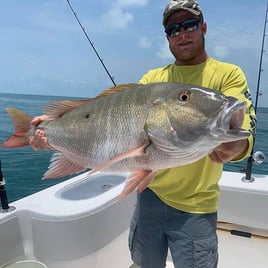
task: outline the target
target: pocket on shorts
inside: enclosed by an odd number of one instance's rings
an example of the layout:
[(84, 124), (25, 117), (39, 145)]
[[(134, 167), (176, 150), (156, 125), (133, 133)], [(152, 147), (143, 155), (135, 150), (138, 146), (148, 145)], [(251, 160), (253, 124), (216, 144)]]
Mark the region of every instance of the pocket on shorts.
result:
[(138, 224), (134, 214), (134, 216), (132, 218), (130, 225), (128, 241), (128, 244), (131, 255), (131, 257), (134, 263), (140, 266), (141, 266), (141, 251), (139, 247), (137, 246), (138, 242), (138, 237), (137, 232), (138, 234)]
[(203, 238), (198, 238), (193, 240), (194, 252), (194, 267), (199, 268), (215, 268), (217, 267), (218, 259), (218, 242), (217, 235), (214, 235), (209, 237)]

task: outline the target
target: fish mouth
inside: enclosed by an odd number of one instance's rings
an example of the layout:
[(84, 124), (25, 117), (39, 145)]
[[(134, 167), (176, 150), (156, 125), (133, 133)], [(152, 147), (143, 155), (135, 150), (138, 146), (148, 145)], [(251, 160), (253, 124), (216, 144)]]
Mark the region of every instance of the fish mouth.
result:
[(244, 120), (246, 108), (246, 102), (242, 102), (233, 97), (227, 96), (227, 101), (219, 114), (218, 118), (217, 118), (214, 126), (217, 134), (219, 134), (219, 131), (224, 133), (225, 136), (228, 136), (237, 137), (237, 140), (240, 139), (248, 137), (250, 132), (241, 128)]
[(228, 99), (227, 108), (223, 111), (221, 121), (221, 127), (224, 129), (237, 130), (241, 130), (241, 127), (244, 119), (246, 107), (246, 102), (241, 102), (231, 97), (228, 97)]

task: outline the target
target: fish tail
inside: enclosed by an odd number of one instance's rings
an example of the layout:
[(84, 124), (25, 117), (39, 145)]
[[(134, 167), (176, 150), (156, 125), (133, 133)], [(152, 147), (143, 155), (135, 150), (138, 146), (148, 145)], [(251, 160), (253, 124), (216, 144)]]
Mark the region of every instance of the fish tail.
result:
[(29, 132), (31, 129), (31, 122), (33, 118), (25, 113), (17, 109), (8, 107), (6, 110), (12, 120), (14, 125), (15, 133), (8, 138), (2, 145), (3, 148), (13, 148), (18, 147), (25, 146), (29, 145)]

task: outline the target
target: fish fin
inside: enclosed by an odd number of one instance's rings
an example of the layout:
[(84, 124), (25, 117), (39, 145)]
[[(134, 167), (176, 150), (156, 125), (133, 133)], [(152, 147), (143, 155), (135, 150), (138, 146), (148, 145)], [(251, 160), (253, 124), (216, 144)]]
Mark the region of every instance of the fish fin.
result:
[(17, 109), (9, 107), (7, 107), (6, 110), (13, 122), (15, 133), (8, 138), (4, 143), (3, 141), (2, 147), (7, 148), (12, 148), (24, 146), (29, 145), (29, 132), (31, 128), (31, 122), (33, 118), (27, 114)]
[(138, 186), (138, 193), (141, 193), (151, 182), (155, 177), (157, 173), (156, 171), (152, 172), (154, 171), (151, 171)]
[(85, 168), (80, 166), (68, 159), (61, 153), (59, 152), (55, 152), (52, 156), (51, 161), (50, 159), (50, 164), (47, 171), (46, 172), (43, 176), (42, 179), (54, 178), (58, 178), (62, 177), (76, 173), (81, 172), (87, 168)]
[(70, 100), (54, 101), (44, 105), (44, 111), (49, 117), (51, 119), (59, 118), (60, 117), (64, 114), (84, 104), (96, 99), (113, 94), (117, 93), (117, 92), (138, 86), (139, 85), (134, 83), (131, 83), (127, 84), (123, 84), (116, 86), (110, 88), (104, 91), (94, 98), (78, 100)]
[(117, 156), (112, 159), (107, 161), (100, 165), (92, 169), (89, 173), (89, 175), (92, 175), (99, 171), (103, 170), (120, 161), (127, 158), (138, 156), (140, 156), (144, 154), (144, 149), (150, 144), (148, 143), (144, 143), (144, 144), (134, 149), (129, 150)]
[(55, 119), (60, 117), (64, 114), (82, 105), (91, 101), (93, 99), (84, 99), (82, 100), (70, 100), (54, 101), (44, 105), (44, 112), (48, 115), (50, 119)]
[(94, 99), (96, 99), (107, 96), (114, 94), (121, 91), (126, 90), (130, 88), (136, 87), (140, 84), (134, 83), (129, 83), (127, 84), (122, 84), (115, 86), (114, 86), (110, 88), (105, 90), (95, 97)]
[(121, 193), (120, 194), (117, 198), (120, 200), (122, 199), (131, 192), (135, 189), (138, 188), (138, 191), (139, 193), (143, 191), (149, 184), (152, 181), (156, 174), (156, 171), (146, 170), (139, 170), (132, 172), (130, 175), (127, 179), (124, 187)]

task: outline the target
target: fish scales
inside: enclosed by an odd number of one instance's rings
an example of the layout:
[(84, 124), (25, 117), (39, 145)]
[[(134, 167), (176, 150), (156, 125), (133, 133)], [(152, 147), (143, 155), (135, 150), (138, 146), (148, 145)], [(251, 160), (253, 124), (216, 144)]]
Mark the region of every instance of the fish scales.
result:
[[(149, 106), (144, 103), (144, 96), (143, 92), (134, 89), (129, 92), (120, 92), (120, 99), (116, 94), (106, 97), (101, 98), (83, 105), (77, 109), (65, 114), (59, 119), (45, 123), (40, 125), (40, 128), (44, 129), (50, 145), (56, 149), (66, 154), (68, 158), (75, 160), (78, 163), (89, 166), (95, 166), (105, 160), (110, 159), (123, 152), (141, 145), (144, 140), (141, 133), (145, 123), (146, 115)], [(130, 98), (130, 94), (134, 101), (129, 104)], [(68, 128), (68, 133), (61, 130)]]

